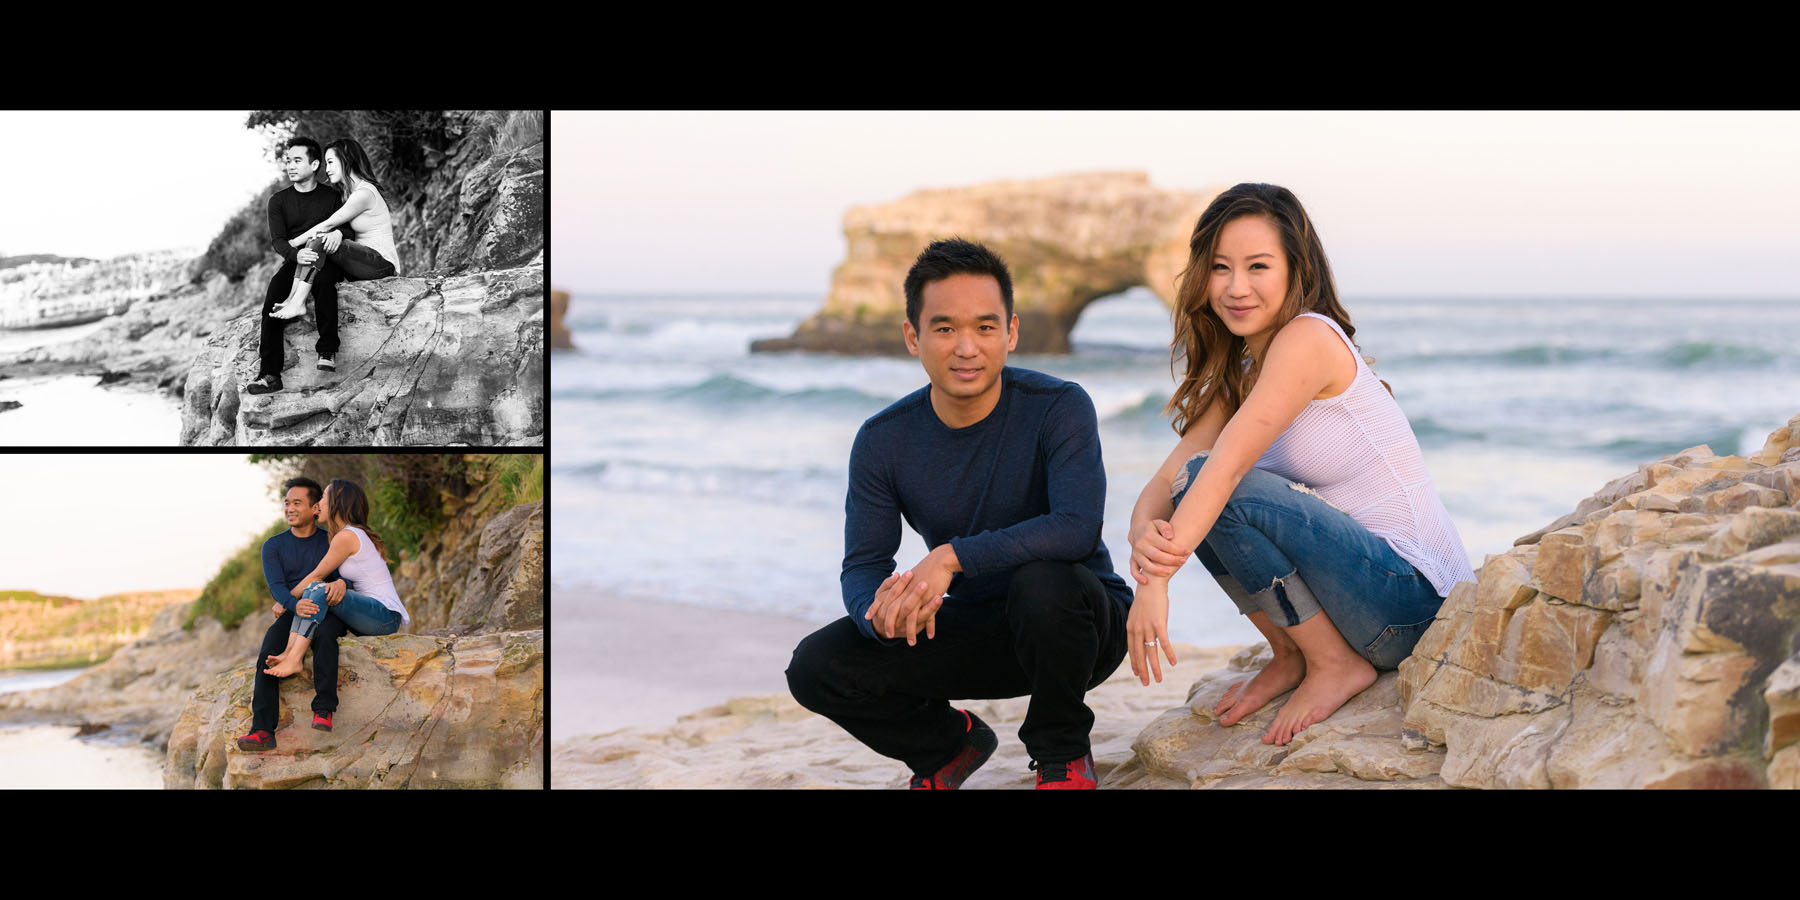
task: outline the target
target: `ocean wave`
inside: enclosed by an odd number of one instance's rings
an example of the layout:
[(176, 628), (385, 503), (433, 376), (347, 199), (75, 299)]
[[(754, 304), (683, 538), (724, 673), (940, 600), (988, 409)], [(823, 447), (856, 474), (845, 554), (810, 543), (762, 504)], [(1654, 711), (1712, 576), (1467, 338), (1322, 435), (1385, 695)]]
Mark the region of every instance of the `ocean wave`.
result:
[(776, 405), (875, 411), (896, 399), (848, 387), (808, 387), (789, 390), (774, 388), (721, 372), (698, 382), (642, 387), (601, 388), (584, 386), (555, 390), (552, 395), (557, 400), (661, 399), (694, 402), (707, 406), (738, 409), (748, 405)]
[(1632, 348), (1538, 343), (1468, 352), (1450, 351), (1431, 351), (1420, 353), (1392, 352), (1378, 355), (1377, 366), (1386, 365), (1421, 367), (1433, 365), (1495, 365), (1503, 367), (1532, 368), (1587, 363), (1615, 364), (1656, 369), (1728, 369), (1761, 367), (1781, 359), (1780, 355), (1758, 346), (1723, 342), (1681, 341), (1652, 347)]
[(1160, 424), (1166, 422), (1168, 417), (1164, 415), (1163, 410), (1171, 396), (1163, 392), (1150, 391), (1144, 393), (1135, 401), (1117, 410), (1100, 416), (1103, 421), (1115, 423), (1155, 422)]
[(610, 490), (664, 495), (717, 496), (778, 503), (785, 506), (842, 507), (848, 475), (845, 469), (809, 465), (771, 468), (725, 464), (685, 465), (676, 463), (613, 459), (556, 468), (559, 474)]

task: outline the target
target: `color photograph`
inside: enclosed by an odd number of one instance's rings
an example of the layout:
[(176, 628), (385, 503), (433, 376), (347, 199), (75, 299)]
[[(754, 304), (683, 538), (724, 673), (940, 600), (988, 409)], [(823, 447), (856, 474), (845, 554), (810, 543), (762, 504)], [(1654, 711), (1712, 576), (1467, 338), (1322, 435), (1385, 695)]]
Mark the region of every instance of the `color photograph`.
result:
[(1800, 235), (1800, 114), (1790, 112), (552, 111), (562, 176), (550, 201), (549, 478), (563, 525), (551, 537), (551, 787), (585, 789), (1388, 789), (1800, 788), (1800, 286), (1791, 263)]

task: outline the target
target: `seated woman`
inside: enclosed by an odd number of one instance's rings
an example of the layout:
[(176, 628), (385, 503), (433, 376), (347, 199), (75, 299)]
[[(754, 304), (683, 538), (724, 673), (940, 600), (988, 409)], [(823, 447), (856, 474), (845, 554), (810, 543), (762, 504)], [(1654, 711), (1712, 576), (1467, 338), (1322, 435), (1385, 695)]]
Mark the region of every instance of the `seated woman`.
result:
[[(310, 616), (295, 615), (284, 652), (268, 656), (266, 674), (285, 678), (298, 672), (314, 632), (327, 613), (339, 617), (354, 636), (390, 635), (410, 624), (410, 618), (394, 586), (386, 564), (384, 545), (367, 523), (369, 506), (365, 493), (353, 482), (339, 478), (327, 484), (320, 504), (324, 514), (319, 519), (331, 535), (330, 548), (318, 567), (301, 582), (302, 598), (312, 600), (319, 608)], [(331, 600), (329, 586), (317, 580), (335, 569), (349, 585), (340, 598)]]
[(1350, 340), (1355, 331), (1339, 299), (1320, 239), (1296, 197), (1285, 188), (1246, 182), (1219, 195), (1195, 226), (1175, 308), (1174, 360), (1186, 359), (1186, 373), (1168, 404), (1180, 442), (1142, 492), (1131, 519), (1132, 573), (1141, 584), (1128, 617), (1128, 644), (1134, 673), (1147, 685), (1152, 674), (1161, 681), (1158, 647), (1172, 665), (1167, 635), (1168, 579), (1193, 553), (1269, 642), (1274, 659), (1247, 684), (1234, 684), (1214, 709), (1222, 725), (1232, 725), (1288, 690), (1295, 690), (1261, 740), (1286, 745), (1296, 733), (1325, 718), (1408, 656), (1455, 582), (1474, 578), (1463, 544), (1433, 485), (1406, 417)]
[[(314, 263), (298, 268), (290, 296), (269, 313), (273, 318), (288, 319), (303, 315), (312, 282), (327, 256), (343, 271), (346, 280), (369, 280), (398, 274), (398, 259), (388, 207), (373, 176), (370, 160), (359, 144), (350, 138), (329, 143), (323, 152), (327, 180), (345, 194), (344, 204), (330, 217), (290, 241), (290, 245), (309, 249), (321, 255)], [(334, 230), (347, 222), (356, 238), (342, 241)]]

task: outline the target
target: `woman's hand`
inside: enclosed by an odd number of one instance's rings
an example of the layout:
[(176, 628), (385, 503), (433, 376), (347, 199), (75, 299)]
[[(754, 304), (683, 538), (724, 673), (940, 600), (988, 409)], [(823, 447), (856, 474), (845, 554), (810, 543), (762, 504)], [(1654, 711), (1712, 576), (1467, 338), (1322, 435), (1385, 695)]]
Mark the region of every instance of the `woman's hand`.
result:
[(1171, 577), (1185, 562), (1188, 556), (1173, 542), (1174, 530), (1172, 524), (1165, 520), (1158, 519), (1146, 522), (1139, 534), (1131, 537), (1132, 549), (1130, 569), (1135, 579), (1141, 584), (1148, 585), (1150, 576)]
[(1129, 612), (1127, 627), (1128, 650), (1133, 672), (1145, 687), (1149, 685), (1152, 673), (1159, 684), (1162, 680), (1161, 664), (1158, 658), (1158, 647), (1173, 668), (1176, 662), (1167, 634), (1168, 599), (1165, 586), (1151, 586), (1137, 591)]

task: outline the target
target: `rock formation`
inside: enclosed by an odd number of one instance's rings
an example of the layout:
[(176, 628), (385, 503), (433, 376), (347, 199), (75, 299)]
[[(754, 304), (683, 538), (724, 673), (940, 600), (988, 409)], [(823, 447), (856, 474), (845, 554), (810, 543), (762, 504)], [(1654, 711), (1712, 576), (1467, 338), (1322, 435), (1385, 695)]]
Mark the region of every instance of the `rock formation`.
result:
[(564, 324), (564, 320), (570, 301), (570, 294), (565, 291), (551, 291), (551, 321), (550, 346), (554, 349), (574, 349), (570, 333)]
[(1218, 672), (1195, 684), (1189, 706), (1165, 713), (1138, 737), (1135, 756), (1106, 786), (1280, 786), (1305, 784), (1538, 788), (1601, 787), (1800, 787), (1800, 415), (1749, 458), (1719, 457), (1702, 445), (1646, 464), (1600, 489), (1569, 514), (1484, 562), (1476, 582), (1458, 583), (1407, 661), (1325, 721), (1306, 730), (1284, 749), (1260, 744), (1259, 735), (1284, 697), (1232, 729), (1213, 723), (1209, 707), (1240, 672)]
[(1068, 352), (1068, 334), (1087, 303), (1140, 285), (1150, 288), (1167, 303), (1173, 303), (1177, 275), (1186, 266), (1191, 229), (1216, 192), (1167, 191), (1150, 185), (1146, 173), (1090, 173), (1023, 181), (1004, 181), (963, 188), (920, 191), (891, 204), (852, 207), (843, 218), (849, 253), (836, 270), (824, 307), (787, 338), (756, 341), (753, 351), (807, 350), (876, 354), (903, 354), (904, 277), (919, 253), (933, 240), (957, 236), (985, 244), (1007, 262), (1014, 284), (1014, 310), (1020, 320), (1019, 352)]
[(543, 785), (543, 640), (541, 630), (448, 637), (408, 633), (384, 637), (346, 637), (340, 640), (340, 704), (330, 733), (311, 729), (309, 708), (313, 693), (310, 667), (282, 683), (276, 750), (250, 753), (237, 750), (234, 739), (247, 730), (252, 698), (252, 667), (247, 664), (211, 677), (189, 699), (174, 727), (164, 771), (164, 788), (537, 788)]
[(183, 386), (183, 445), (363, 445), (510, 446), (543, 444), (543, 268), (536, 265), (444, 278), (391, 278), (339, 286), (338, 326), (341, 344), (333, 373), (316, 369), (314, 309), (285, 330), (283, 391), (255, 396), (243, 390), (259, 373), (260, 320), (256, 312), (236, 317), (210, 338), (197, 356), (190, 355)]
[(158, 251), (117, 257), (105, 261), (57, 258), (0, 266), (0, 327), (10, 328), (63, 326), (77, 324), (120, 312), (136, 301), (172, 290), (190, 280), (195, 265), (191, 251)]

